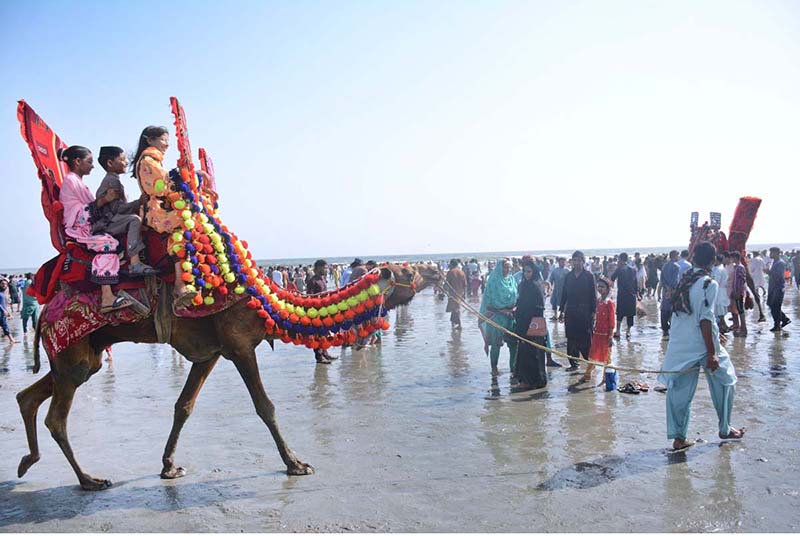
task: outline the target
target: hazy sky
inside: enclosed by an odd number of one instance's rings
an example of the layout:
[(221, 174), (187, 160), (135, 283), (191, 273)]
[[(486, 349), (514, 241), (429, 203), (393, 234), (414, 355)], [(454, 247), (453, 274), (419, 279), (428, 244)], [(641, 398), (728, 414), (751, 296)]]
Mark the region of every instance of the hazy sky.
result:
[[(0, 241), (0, 266), (35, 266), (54, 255), (39, 201), (40, 184), (15, 118), (16, 99), (25, 98), (67, 143), (134, 149), (140, 130), (148, 124), (172, 125), (168, 97), (178, 96), (186, 110), (193, 147), (206, 146), (215, 161), (222, 219), (244, 239), (259, 258), (685, 244), (690, 211), (722, 211), (725, 229), (739, 196), (754, 195), (764, 198), (751, 242), (797, 242), (798, 175), (800, 165), (800, 2), (681, 1), (452, 1), (56, 2), (0, 1), (0, 152), (4, 232)], [(99, 166), (86, 180), (93, 191), (104, 175)], [(126, 178), (128, 192), (138, 194), (136, 183)], [(178, 153), (171, 149), (166, 162), (173, 166)]]

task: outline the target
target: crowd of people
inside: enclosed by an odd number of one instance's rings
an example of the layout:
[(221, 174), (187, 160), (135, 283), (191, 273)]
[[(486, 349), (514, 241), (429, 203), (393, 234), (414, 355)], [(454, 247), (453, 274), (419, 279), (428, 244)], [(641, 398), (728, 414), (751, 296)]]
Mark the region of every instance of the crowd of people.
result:
[(23, 333), (23, 337), (27, 338), (29, 326), (33, 332), (38, 321), (39, 313), (39, 305), (35, 297), (28, 294), (27, 290), (33, 282), (33, 273), (23, 274), (0, 274), (0, 324), (3, 338), (10, 344), (16, 343), (11, 332), (9, 322), (16, 314), (20, 317)]
[[(612, 256), (587, 258), (580, 250), (574, 253), (568, 266), (565, 257), (533, 257), (511, 258), (487, 262), (488, 277), (484, 278), (480, 313), (492, 322), (479, 322), (493, 374), (497, 374), (501, 347), (508, 346), (512, 382), (521, 381), (521, 388), (547, 382), (519, 371), (521, 354), (526, 354), (504, 329), (526, 337), (531, 318), (543, 318), (548, 297), (553, 316), (551, 320), (565, 323), (568, 355), (607, 364), (613, 339), (619, 339), (624, 325), (626, 339), (630, 339), (635, 319), (645, 314), (641, 301), (650, 298), (660, 302), (660, 323), (664, 340), (669, 340), (673, 316), (672, 299), (682, 278), (692, 268), (688, 250), (642, 256), (637, 252), (631, 257), (625, 252)], [(720, 287), (713, 304), (715, 322), (721, 333), (731, 333), (737, 337), (747, 337), (746, 310), (753, 308), (754, 297), (746, 284), (750, 276), (759, 302), (764, 301), (771, 311), (774, 332), (783, 330), (791, 321), (781, 310), (785, 284), (790, 281), (800, 289), (800, 251), (782, 252), (777, 247), (768, 251), (752, 251), (744, 260), (739, 252), (723, 252), (716, 254), (710, 276)], [(451, 293), (463, 299), (474, 295), (469, 276), (482, 274), (477, 260), (451, 259), (446, 265), (446, 281)], [(460, 302), (451, 296), (446, 308), (454, 329), (462, 329)], [(551, 366), (559, 366), (548, 353), (534, 357)], [(552, 348), (548, 332), (540, 336), (543, 345)], [(589, 365), (582, 381), (590, 381), (593, 366)], [(576, 371), (579, 363), (571, 358), (568, 371)], [(536, 283), (537, 292), (528, 288), (528, 279)], [(762, 314), (758, 321), (767, 320)]]
[[(691, 260), (689, 250), (642, 257), (639, 253), (587, 259), (580, 250), (572, 253), (569, 269), (565, 258), (504, 258), (487, 264), (489, 271), (481, 301), (479, 324), (493, 376), (497, 376), (501, 347), (508, 346), (512, 393), (546, 387), (548, 366), (559, 366), (547, 350), (552, 348), (545, 315), (547, 296), (553, 313), (551, 321), (564, 322), (570, 373), (578, 371), (580, 358), (589, 362), (578, 384), (592, 381), (593, 368), (610, 364), (613, 339), (620, 339), (622, 325), (629, 340), (635, 317), (645, 315), (641, 300), (650, 298), (660, 302), (660, 323), (664, 339), (669, 341), (662, 370), (672, 371), (658, 376), (666, 386), (668, 433), (676, 452), (690, 447), (687, 435), (689, 411), (701, 367), (705, 369), (711, 397), (719, 417), (719, 438), (740, 439), (745, 431), (729, 425), (736, 374), (719, 336), (732, 332), (735, 337), (747, 337), (746, 311), (764, 299), (773, 319), (772, 332), (781, 332), (791, 321), (782, 311), (786, 284), (794, 284), (800, 291), (800, 251), (782, 252), (778, 247), (753, 252), (744, 257), (738, 252), (717, 252), (713, 244), (706, 242), (698, 245)], [(445, 278), (449, 297), (447, 307), (453, 329), (462, 330), (460, 309), (469, 292), (467, 264), (452, 258)], [(697, 372), (674, 374), (696, 366)], [(767, 321), (762, 312), (758, 321)]]

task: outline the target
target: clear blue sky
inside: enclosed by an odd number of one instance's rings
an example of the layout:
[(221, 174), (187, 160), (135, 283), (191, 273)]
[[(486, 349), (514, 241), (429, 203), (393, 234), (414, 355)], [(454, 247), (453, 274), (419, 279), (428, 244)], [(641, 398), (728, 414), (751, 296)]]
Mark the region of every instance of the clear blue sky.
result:
[[(685, 243), (690, 211), (723, 211), (725, 227), (740, 195), (764, 197), (752, 242), (796, 242), (800, 127), (800, 2), (501, 1), (71, 2), (0, 1), (0, 159), (4, 168), (0, 186), (5, 232), (0, 239), (0, 266), (36, 266), (53, 255), (39, 201), (39, 183), (14, 115), (16, 99), (25, 98), (67, 142), (96, 148), (114, 143), (132, 151), (140, 130), (149, 123), (171, 126), (168, 98), (177, 95), (186, 109), (193, 147), (206, 146), (215, 160), (223, 220), (249, 242), (257, 258), (663, 245)], [(99, 167), (86, 180), (94, 190), (103, 176)], [(130, 193), (138, 192), (133, 179), (126, 179)]]

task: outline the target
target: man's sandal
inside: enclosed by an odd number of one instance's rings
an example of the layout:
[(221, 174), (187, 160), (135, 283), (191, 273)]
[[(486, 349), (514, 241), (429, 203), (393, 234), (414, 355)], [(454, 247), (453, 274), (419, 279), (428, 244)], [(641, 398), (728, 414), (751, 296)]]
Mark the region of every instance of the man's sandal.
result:
[(682, 447), (678, 448), (670, 448), (668, 451), (669, 454), (674, 454), (684, 452), (696, 445), (696, 442), (690, 440), (687, 444)]

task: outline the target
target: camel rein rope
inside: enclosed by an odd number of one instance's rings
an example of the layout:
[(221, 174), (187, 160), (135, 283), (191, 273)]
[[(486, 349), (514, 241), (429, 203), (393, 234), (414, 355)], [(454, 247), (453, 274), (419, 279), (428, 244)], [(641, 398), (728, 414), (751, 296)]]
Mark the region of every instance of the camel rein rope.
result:
[[(538, 344), (513, 332), (498, 324), (491, 319), (482, 314), (462, 298), (456, 294), (455, 290), (445, 278), (443, 283), (440, 287), (447, 295), (481, 320), (504, 333), (545, 352), (554, 354), (560, 357), (571, 360), (577, 361), (606, 369), (616, 370), (620, 372), (626, 372), (646, 374), (682, 374), (697, 370), (696, 366), (677, 371), (671, 370), (653, 370), (623, 367), (597, 361), (593, 361), (579, 357), (571, 356), (561, 351)], [(443, 285), (447, 285), (448, 289)]]

